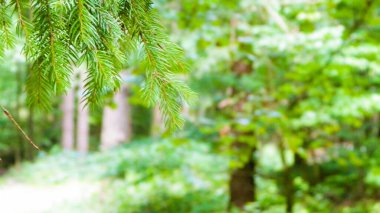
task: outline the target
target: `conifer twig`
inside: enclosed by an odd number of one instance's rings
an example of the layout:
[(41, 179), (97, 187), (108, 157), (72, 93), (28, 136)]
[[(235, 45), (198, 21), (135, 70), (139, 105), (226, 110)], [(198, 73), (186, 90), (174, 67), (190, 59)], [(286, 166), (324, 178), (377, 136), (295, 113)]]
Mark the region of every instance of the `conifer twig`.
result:
[(33, 142), (31, 138), (30, 140), (30, 138), (21, 127), (17, 122), (9, 111), (2, 106), (0, 106), (3, 112), (6, 116), (16, 127), (23, 135), (24, 137), (32, 146), (38, 150), (39, 150), (39, 147), (34, 143)]

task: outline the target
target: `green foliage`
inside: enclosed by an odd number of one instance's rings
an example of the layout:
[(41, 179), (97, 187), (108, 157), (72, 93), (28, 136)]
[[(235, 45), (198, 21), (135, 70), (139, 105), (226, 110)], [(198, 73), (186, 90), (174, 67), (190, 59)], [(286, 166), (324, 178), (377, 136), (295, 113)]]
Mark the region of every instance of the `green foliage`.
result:
[(5, 49), (10, 48), (12, 48), (14, 46), (15, 38), (13, 33), (12, 24), (12, 20), (11, 15), (8, 9), (8, 6), (5, 0), (1, 0), (3, 1), (0, 1), (0, 11), (1, 35), (0, 37), (3, 42), (2, 43), (0, 47), (0, 54), (3, 55)]
[[(256, 155), (259, 166), (255, 179), (267, 178), (276, 180), (277, 192), (284, 202), (290, 196), (285, 193), (288, 184), (294, 187), (293, 195), (298, 202), (306, 204), (306, 209), (313, 209), (317, 212), (328, 212), (327, 209), (345, 202), (356, 202), (361, 199), (377, 197), (372, 190), (377, 190), (365, 182), (369, 168), (378, 168), (378, 162), (368, 163), (379, 154), (370, 150), (376, 149), (372, 141), (377, 141), (379, 124), (378, 117), (379, 74), (378, 39), (379, 28), (373, 24), (379, 20), (379, 2), (374, 0), (358, 1), (339, 0), (335, 1), (271, 1), (273, 2), (243, 0), (231, 7), (228, 1), (200, 1), (183, 7), (188, 1), (183, 0), (178, 3), (171, 1), (163, 7), (164, 14), (178, 22), (173, 28), (188, 57), (192, 59), (191, 67), (194, 71), (191, 77), (191, 86), (201, 93), (200, 102), (193, 110), (199, 113), (193, 115), (194, 126), (207, 138), (218, 144), (221, 151), (235, 161), (231, 164), (231, 169), (238, 168), (246, 162), (245, 150), (230, 146), (236, 142), (244, 143), (257, 148)], [(278, 149), (275, 163), (261, 165), (270, 157), (262, 150), (273, 145)], [(262, 205), (260, 196), (265, 196), (257, 189), (258, 199), (253, 206), (256, 211), (268, 209), (266, 205)], [(284, 178), (287, 174), (286, 167), (290, 168), (290, 181), (284, 184)], [(375, 184), (373, 171), (368, 178), (371, 184)], [(282, 153), (285, 157), (284, 161), (279, 158)], [(284, 212), (272, 208), (272, 212)], [(323, 203), (319, 202), (322, 198), (327, 201)], [(303, 212), (300, 208), (294, 212)], [(363, 211), (371, 211), (365, 207)]]
[(125, 0), (115, 1), (81, 0), (60, 1), (56, 0), (32, 0), (30, 6), (27, 1), (15, 0), (8, 2), (4, 0), (0, 2), (1, 35), (4, 40), (0, 50), (13, 46), (14, 37), (10, 12), (13, 8), (18, 18), (18, 31), (25, 39), (24, 51), (28, 61), (33, 66), (26, 83), (30, 105), (50, 108), (52, 97), (63, 94), (71, 86), (72, 70), (74, 66), (86, 65), (88, 71), (85, 81), (84, 99), (89, 103), (100, 104), (103, 96), (118, 89), (120, 84), (119, 71), (126, 65), (126, 55), (129, 49), (135, 49), (142, 44), (146, 53), (140, 61), (145, 64), (146, 76), (144, 97), (148, 103), (159, 105), (170, 130), (172, 130), (181, 126), (183, 122), (180, 113), (182, 105), (191, 98), (194, 94), (190, 89), (177, 75), (187, 71), (182, 51), (178, 46), (170, 41), (163, 28), (159, 23), (159, 17), (152, 5), (152, 0), (136, 1)]
[[(380, 75), (379, 38), (380, 2), (376, 0), (353, 1), (349, 0), (287, 1), (242, 0), (237, 2), (225, 0), (161, 0), (152, 6), (151, 1), (114, 0), (106, 1), (83, 0), (79, 1), (57, 1), (49, 7), (55, 16), (60, 15), (62, 22), (52, 22), (53, 31), (61, 32), (57, 36), (72, 49), (68, 56), (70, 65), (86, 64), (88, 69), (87, 90), (86, 96), (90, 102), (100, 102), (99, 97), (118, 88), (118, 70), (126, 66), (134, 76), (130, 83), (132, 114), (134, 133), (140, 138), (149, 134), (151, 115), (145, 104), (158, 103), (170, 128), (182, 125), (182, 121), (178, 116), (181, 104), (193, 95), (180, 79), (189, 66), (191, 86), (200, 94), (200, 101), (190, 109), (185, 129), (177, 135), (189, 140), (173, 139), (163, 142), (143, 142), (133, 143), (109, 152), (82, 158), (74, 154), (48, 157), (34, 165), (25, 166), (17, 178), (59, 184), (72, 178), (108, 182), (104, 194), (109, 195), (106, 207), (119, 212), (225, 212), (228, 205), (228, 178), (232, 171), (243, 166), (253, 156), (256, 170), (251, 171), (256, 183), (256, 200), (246, 204), (245, 212), (283, 212), (289, 200), (294, 204), (293, 212), (379, 212), (380, 166), (378, 145), (380, 133), (379, 103)], [(26, 17), (24, 8), (17, 22), (34, 24), (19, 25), (28, 45), (25, 49), (35, 64), (52, 60), (52, 51), (60, 51), (60, 43), (41, 52), (32, 46), (49, 44), (49, 25), (41, 26)], [(48, 21), (46, 4), (33, 3), (34, 19)], [(165, 31), (164, 22), (159, 21), (158, 14), (165, 16), (173, 39), (183, 47), (188, 66), (180, 49), (170, 41)], [(48, 97), (60, 92), (51, 85), (64, 88), (66, 83), (55, 82), (53, 73), (45, 77), (51, 88)], [(5, 69), (1, 75), (12, 88), (15, 81), (11, 71)], [(14, 91), (4, 84), (0, 84), (7, 97), (6, 103), (12, 103)], [(12, 1), (11, 7), (30, 8), (23, 2)], [(7, 131), (1, 136), (16, 139), (17, 134)], [(0, 148), (16, 151), (10, 141)], [(0, 120), (1, 127), (9, 128), (4, 120)], [(43, 39), (31, 43), (37, 34)], [(100, 130), (93, 130), (94, 142)], [(243, 211), (233, 207), (230, 212)], [(196, 139), (203, 143), (192, 143)]]
[(174, 80), (174, 75), (182, 72), (187, 69), (182, 56), (183, 54), (181, 49), (170, 41), (168, 37), (164, 32), (164, 29), (158, 21), (157, 12), (148, 9), (152, 3), (150, 0), (142, 1), (125, 1), (121, 13), (121, 19), (132, 38), (136, 36), (143, 45), (145, 55), (144, 57), (145, 65), (149, 71), (146, 75), (147, 79), (144, 88), (143, 96), (151, 103), (158, 102), (161, 110), (164, 115), (165, 122), (170, 124), (169, 129), (173, 129), (182, 125), (183, 121), (179, 116), (182, 102), (186, 100), (190, 100), (194, 94), (182, 81)]
[[(178, 140), (152, 141), (136, 141), (132, 143), (104, 153), (93, 154), (85, 157), (74, 153), (52, 153), (46, 156), (43, 153), (35, 163), (24, 163), (20, 169), (16, 169), (7, 174), (6, 179), (27, 184), (42, 185), (46, 187), (69, 184), (73, 182), (82, 183), (90, 183), (95, 187), (103, 186), (92, 202), (79, 201), (80, 207), (89, 211), (102, 212), (174, 212), (224, 212), (227, 204), (226, 190), (227, 166), (227, 159), (211, 152), (209, 147), (204, 143), (176, 139)], [(64, 209), (70, 209), (70, 205), (66, 205)]]
[[(126, 191), (119, 185), (117, 201), (120, 205), (119, 211), (124, 212), (208, 212), (223, 212), (225, 208), (227, 198), (223, 192), (225, 189), (226, 159), (214, 155), (209, 152), (209, 148), (204, 144), (189, 141), (173, 140), (174, 141), (155, 142), (147, 147), (140, 143), (136, 148), (130, 147), (131, 151), (134, 150), (133, 154), (127, 154), (121, 162), (110, 169), (110, 175), (115, 175), (122, 178), (125, 186), (133, 186)], [(214, 174), (212, 177), (207, 174)]]
[(29, 59), (33, 65), (26, 85), (31, 105), (40, 105), (46, 108), (51, 105), (50, 101), (53, 95), (58, 94), (62, 94), (70, 84), (71, 69), (70, 64), (70, 55), (74, 55), (67, 46), (69, 46), (68, 39), (64, 32), (64, 20), (60, 18), (63, 14), (57, 11), (59, 8), (52, 7), (49, 1), (42, 0), (33, 2), (34, 26), (31, 41), (34, 45), (30, 47), (30, 52)]

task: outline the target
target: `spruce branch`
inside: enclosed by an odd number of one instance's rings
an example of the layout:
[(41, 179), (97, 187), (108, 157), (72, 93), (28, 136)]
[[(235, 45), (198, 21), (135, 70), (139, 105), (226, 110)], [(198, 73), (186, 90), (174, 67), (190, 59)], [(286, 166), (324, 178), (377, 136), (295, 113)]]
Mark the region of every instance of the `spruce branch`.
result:
[(146, 101), (152, 105), (157, 103), (163, 114), (165, 122), (171, 131), (183, 125), (183, 120), (180, 115), (181, 108), (183, 103), (188, 101), (195, 94), (183, 82), (179, 80), (176, 74), (187, 73), (187, 66), (185, 65), (182, 51), (177, 45), (170, 41), (162, 25), (158, 22), (159, 18), (157, 14), (153, 9), (151, 0), (143, 0), (139, 1), (125, 0), (122, 5), (123, 9), (120, 12), (120, 17), (129, 34), (130, 38), (140, 41), (143, 45), (145, 53), (146, 80), (143, 94)]
[(3, 41), (0, 47), (1, 49), (1, 54), (3, 53), (5, 49), (14, 47), (15, 38), (12, 32), (12, 19), (9, 9), (9, 5), (5, 0), (1, 0), (0, 3), (0, 25), (1, 23), (0, 36), (1, 40)]
[[(149, 104), (158, 104), (170, 129), (178, 128), (184, 123), (180, 115), (182, 105), (195, 95), (184, 82), (179, 79), (178, 75), (187, 72), (187, 67), (181, 49), (169, 39), (164, 28), (159, 22), (157, 12), (153, 9), (151, 0), (66, 0), (30, 0), (31, 4), (22, 0), (10, 0), (9, 4), (4, 0), (0, 0), (0, 36), (5, 42), (0, 47), (0, 51), (12, 46), (13, 40), (11, 29), (11, 16), (7, 9), (11, 6), (17, 15), (18, 31), (26, 40), (24, 51), (31, 68), (26, 84), (29, 104), (49, 109), (52, 97), (64, 93), (70, 85), (73, 65), (79, 66), (83, 64), (87, 67), (85, 83), (84, 98), (87, 104), (93, 103), (99, 105), (102, 101), (102, 97), (107, 93), (116, 91), (120, 85), (119, 71), (123, 69), (127, 61), (126, 54), (139, 46), (143, 47), (142, 66), (146, 68), (146, 78), (143, 96)], [(23, 15), (29, 8), (33, 15), (28, 18)]]
[(77, 63), (78, 65), (84, 62), (88, 69), (85, 85), (84, 97), (87, 105), (88, 103), (100, 104), (103, 96), (109, 91), (116, 91), (120, 84), (120, 79), (118, 73), (122, 66), (125, 59), (123, 54), (119, 47), (119, 42), (123, 34), (117, 19), (108, 11), (103, 8), (101, 2), (96, 0), (79, 0), (68, 3), (70, 13), (68, 22), (69, 26), (70, 41), (80, 56)]
[(19, 35), (23, 35), (25, 38), (25, 42), (26, 42), (24, 47), (25, 49), (25, 53), (28, 54), (29, 50), (30, 49), (32, 44), (30, 40), (30, 31), (32, 27), (32, 25), (27, 21), (28, 19), (24, 16), (23, 12), (26, 8), (30, 8), (30, 4), (29, 6), (28, 3), (21, 0), (11, 0), (10, 3), (10, 5), (14, 7), (14, 11), (16, 12), (18, 20), (17, 31)]
[(47, 108), (51, 107), (49, 103), (52, 96), (63, 94), (70, 85), (70, 78), (72, 73), (71, 68), (70, 58), (75, 57), (68, 46), (68, 36), (66, 33), (64, 26), (64, 22), (58, 9), (53, 7), (55, 1), (45, 0), (34, 0), (32, 4), (34, 11), (34, 22), (35, 22), (31, 39), (34, 45), (29, 52), (29, 60), (32, 64), (32, 71), (28, 77), (27, 89), (30, 105), (38, 105)]

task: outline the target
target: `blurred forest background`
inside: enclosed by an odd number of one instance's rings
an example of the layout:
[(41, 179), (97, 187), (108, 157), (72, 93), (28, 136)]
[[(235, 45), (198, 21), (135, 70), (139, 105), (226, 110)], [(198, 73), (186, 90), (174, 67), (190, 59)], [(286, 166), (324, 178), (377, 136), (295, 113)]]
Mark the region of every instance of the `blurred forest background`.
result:
[(191, 72), (183, 77), (198, 95), (198, 99), (191, 105), (183, 107), (183, 115), (186, 120), (184, 128), (173, 133), (166, 131), (159, 108), (148, 108), (141, 98), (141, 89), (144, 73), (139, 65), (139, 52), (129, 53), (128, 63), (122, 72), (123, 85), (114, 96), (104, 97), (107, 104), (103, 107), (86, 107), (82, 102), (84, 67), (76, 70), (75, 86), (63, 97), (56, 97), (51, 111), (42, 111), (28, 107), (24, 84), (30, 68), (18, 46), (6, 53), (0, 67), (0, 104), (8, 109), (41, 150), (35, 150), (23, 137), (6, 116), (0, 116), (0, 212), (55, 212), (188, 213), (259, 212), (277, 213), (288, 212), (344, 212), (351, 213), (380, 212), (380, 0), (156, 0), (154, 6), (159, 12), (172, 39), (184, 49)]

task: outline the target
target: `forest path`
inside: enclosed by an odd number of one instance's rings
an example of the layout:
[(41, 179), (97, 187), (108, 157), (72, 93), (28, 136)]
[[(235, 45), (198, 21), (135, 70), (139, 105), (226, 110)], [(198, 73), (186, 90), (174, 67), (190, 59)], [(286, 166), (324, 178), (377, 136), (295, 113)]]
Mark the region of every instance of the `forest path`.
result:
[(5, 213), (74, 213), (78, 212), (83, 213), (89, 212), (96, 213), (94, 201), (95, 194), (101, 190), (101, 184), (92, 182), (82, 182), (74, 181), (51, 185), (41, 185), (19, 182), (10, 180), (0, 183), (0, 212)]
[[(84, 155), (73, 152), (58, 152), (53, 154), (40, 153), (40, 156), (32, 162), (27, 161), (11, 168), (2, 175), (0, 175), (0, 213), (105, 213), (117, 212), (113, 204), (113, 197), (107, 195), (113, 195), (111, 180), (106, 175), (110, 167), (115, 164), (114, 158), (118, 156), (114, 152), (100, 153), (92, 153), (88, 155)], [(111, 202), (113, 206), (109, 206)]]

